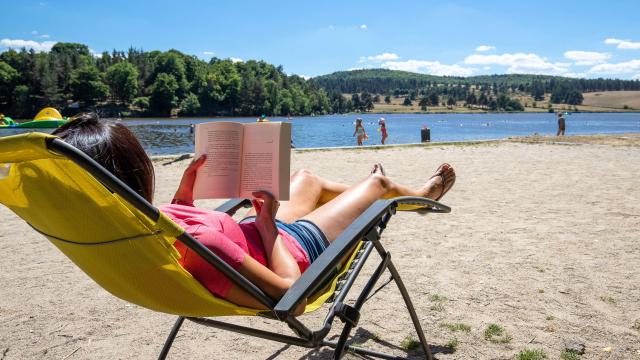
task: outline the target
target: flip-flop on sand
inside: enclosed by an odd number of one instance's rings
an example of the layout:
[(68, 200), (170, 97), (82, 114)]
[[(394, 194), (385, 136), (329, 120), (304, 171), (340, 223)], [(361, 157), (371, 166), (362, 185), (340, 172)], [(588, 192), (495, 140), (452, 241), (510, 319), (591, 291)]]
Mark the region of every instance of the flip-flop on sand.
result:
[(453, 177), (448, 178), (444, 170), (445, 166), (452, 168), (451, 164), (443, 163), (437, 170), (435, 174), (429, 179), (431, 179), (435, 177), (440, 176), (442, 181), (442, 191), (439, 197), (435, 198), (434, 201), (439, 201), (451, 188), (454, 184), (456, 180), (455, 173)]
[(375, 166), (371, 172), (372, 174), (376, 172), (377, 169), (379, 169), (381, 174), (385, 176), (386, 176), (386, 174), (383, 167), (381, 163), (377, 163), (373, 165)]

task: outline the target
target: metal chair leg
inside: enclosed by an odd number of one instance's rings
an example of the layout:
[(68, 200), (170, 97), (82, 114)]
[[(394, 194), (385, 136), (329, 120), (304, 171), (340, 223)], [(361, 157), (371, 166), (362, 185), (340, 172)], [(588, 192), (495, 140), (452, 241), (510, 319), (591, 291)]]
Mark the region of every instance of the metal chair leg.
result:
[(391, 261), (389, 261), (388, 268), (403, 298), (406, 306), (408, 310), (421, 344), (424, 352), (428, 360), (432, 360), (433, 358), (429, 348), (429, 346), (424, 335), (420, 322), (414, 307), (410, 298), (409, 294), (402, 281), (399, 274)]
[(166, 340), (162, 350), (159, 356), (158, 357), (159, 360), (164, 360), (168, 354), (169, 351), (177, 334), (183, 323), (185, 319), (184, 317), (178, 317), (178, 318), (174, 324), (170, 333)]

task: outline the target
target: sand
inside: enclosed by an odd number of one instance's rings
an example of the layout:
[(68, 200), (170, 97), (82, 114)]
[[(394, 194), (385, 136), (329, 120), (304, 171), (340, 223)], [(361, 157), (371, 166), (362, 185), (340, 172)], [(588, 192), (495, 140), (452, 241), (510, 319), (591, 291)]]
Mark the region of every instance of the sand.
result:
[[(443, 201), (454, 209), (450, 214), (420, 215), (402, 212), (393, 218), (383, 238), (412, 296), (427, 337), (439, 359), (513, 359), (524, 349), (541, 349), (550, 358), (558, 358), (568, 342), (585, 345), (584, 359), (640, 359), (640, 179), (640, 145), (632, 142), (573, 142), (553, 138), (528, 143), (507, 141), (474, 145), (414, 146), (348, 150), (294, 151), (292, 168), (305, 168), (343, 182), (355, 182), (367, 174), (374, 162), (382, 161), (389, 176), (410, 186), (419, 186), (441, 162), (448, 161), (456, 167), (459, 181)], [(2, 206), (0, 239), (4, 250), (0, 266), (0, 359), (155, 359), (175, 318), (120, 301), (96, 285), (48, 242)], [(308, 350), (186, 323), (169, 356), (173, 359), (268, 359), (331, 358), (329, 349)], [(402, 355), (399, 345), (406, 337), (414, 335), (396, 288), (390, 284), (366, 304), (354, 340), (372, 347)], [(157, 160), (157, 203), (169, 202), (186, 160), (164, 166)], [(279, 324), (256, 318), (235, 318), (236, 323), (270, 329), (279, 328)], [(486, 340), (483, 332), (491, 324), (498, 324), (506, 333), (502, 342)], [(320, 311), (301, 318), (317, 326), (326, 313)], [(471, 330), (454, 332), (442, 324), (467, 324)], [(373, 261), (365, 268), (368, 273), (373, 269)], [(202, 206), (214, 206), (215, 202), (204, 202)]]

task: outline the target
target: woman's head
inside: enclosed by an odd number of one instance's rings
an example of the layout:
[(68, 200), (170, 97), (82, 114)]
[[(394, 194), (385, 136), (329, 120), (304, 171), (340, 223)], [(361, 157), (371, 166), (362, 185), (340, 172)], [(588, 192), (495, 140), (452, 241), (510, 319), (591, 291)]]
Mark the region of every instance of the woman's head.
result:
[(135, 135), (125, 126), (121, 124), (100, 121), (96, 113), (83, 113), (73, 118), (52, 133), (71, 145), (84, 152), (139, 194), (150, 202), (152, 202), (154, 186), (154, 170), (153, 165)]
[(356, 120), (356, 124), (358, 124), (358, 125), (362, 123), (362, 119), (361, 118), (357, 118)]

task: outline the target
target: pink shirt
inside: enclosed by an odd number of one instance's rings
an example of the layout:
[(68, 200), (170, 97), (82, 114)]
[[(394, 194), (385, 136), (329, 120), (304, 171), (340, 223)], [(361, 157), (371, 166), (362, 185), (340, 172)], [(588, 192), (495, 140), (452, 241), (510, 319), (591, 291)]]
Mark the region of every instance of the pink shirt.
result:
[[(160, 210), (178, 224), (188, 233), (238, 271), (246, 255), (251, 257), (268, 268), (266, 253), (259, 233), (254, 222), (239, 224), (225, 213), (184, 205), (173, 204), (161, 206)], [(173, 244), (183, 257), (178, 262), (211, 292), (220, 297), (225, 297), (234, 284), (220, 272), (179, 241)], [(282, 230), (278, 229), (284, 243), (294, 258), (302, 273), (307, 269), (310, 263), (307, 255), (298, 242), (287, 233)]]

